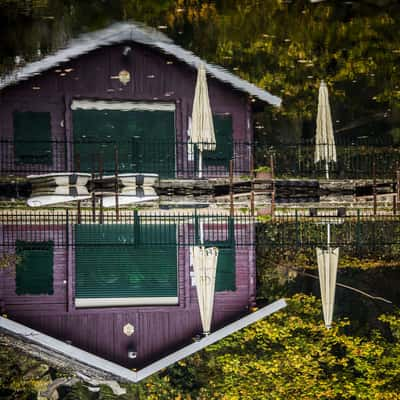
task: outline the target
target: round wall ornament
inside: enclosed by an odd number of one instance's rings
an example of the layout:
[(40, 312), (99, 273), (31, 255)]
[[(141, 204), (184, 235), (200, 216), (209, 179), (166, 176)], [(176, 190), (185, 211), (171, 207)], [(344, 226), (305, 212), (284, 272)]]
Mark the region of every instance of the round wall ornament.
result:
[(124, 325), (123, 329), (123, 333), (127, 336), (131, 336), (134, 332), (135, 331), (134, 326), (129, 323), (125, 325)]
[(118, 75), (118, 78), (120, 82), (124, 85), (128, 84), (129, 83), (131, 78), (130, 75), (129, 71), (125, 70), (121, 70)]

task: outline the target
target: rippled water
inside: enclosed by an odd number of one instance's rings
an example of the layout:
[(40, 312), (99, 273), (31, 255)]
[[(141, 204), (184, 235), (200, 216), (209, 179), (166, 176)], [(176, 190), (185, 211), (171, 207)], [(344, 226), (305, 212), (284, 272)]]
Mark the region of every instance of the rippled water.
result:
[[(132, 20), (146, 24), (159, 30), (185, 49), (215, 65), (221, 66), (273, 94), (282, 98), (282, 107), (264, 110), (256, 115), (254, 126), (256, 138), (260, 143), (293, 144), (310, 141), (314, 137), (318, 87), (323, 78), (328, 84), (337, 144), (362, 146), (368, 144), (383, 145), (395, 150), (400, 143), (400, 41), (399, 33), (400, 5), (394, 0), (347, 1), (341, 2), (309, 0), (247, 0), (208, 1), (180, 0), (105, 1), (51, 0), (30, 1), (0, 0), (0, 75), (4, 78), (17, 69), (65, 47), (71, 38), (107, 27), (112, 23)], [(377, 316), (384, 312), (392, 312), (400, 302), (398, 264), (398, 227), (392, 231), (395, 242), (365, 257), (353, 258), (339, 273), (337, 281), (352, 288), (338, 287), (337, 292), (335, 317), (349, 317), (352, 321), (350, 329), (353, 333), (364, 334), (372, 328), (381, 326), (377, 321)], [(273, 299), (301, 291), (319, 296), (318, 282), (313, 275), (317, 272), (304, 269), (297, 254), (284, 258), (279, 255), (275, 259), (266, 252), (262, 236), (258, 235), (255, 243), (257, 247), (258, 301), (268, 303)], [(25, 186), (25, 191), (16, 195), (27, 196), (28, 191)], [(287, 151), (286, 158), (294, 158)], [(355, 287), (363, 294), (350, 289)]]
[(71, 1), (23, 1), (1, 0), (0, 5), (0, 73), (5, 74), (15, 67), (39, 58), (65, 45), (68, 39), (82, 33), (103, 28), (116, 21), (136, 20), (157, 28), (169, 36), (178, 44), (210, 62), (223, 66), (283, 99), (283, 107), (279, 110), (261, 115), (255, 126), (260, 138), (286, 142), (313, 137), (319, 79), (325, 79), (329, 85), (337, 140), (343, 142), (377, 140), (392, 143), (400, 141), (399, 124), (400, 78), (399, 74), (400, 40), (397, 32), (400, 8), (396, 1), (357, 1), (337, 2), (283, 1), (278, 0), (206, 2), (182, 1), (93, 1), (89, 2)]

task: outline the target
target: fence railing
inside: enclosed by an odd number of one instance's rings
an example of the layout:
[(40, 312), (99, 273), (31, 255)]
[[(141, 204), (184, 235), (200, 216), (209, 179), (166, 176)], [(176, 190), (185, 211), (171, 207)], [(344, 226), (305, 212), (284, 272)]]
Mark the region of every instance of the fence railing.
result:
[(315, 158), (316, 146), (312, 144), (280, 144), (263, 147), (261, 155), (260, 150), (256, 150), (257, 154), (256, 159), (259, 163), (261, 158), (268, 160), (272, 154), (275, 162), (275, 174), (279, 177), (295, 177), (322, 178), (326, 176), (326, 170), (328, 169), (330, 179), (340, 179), (351, 178), (355, 179), (370, 178), (374, 176), (381, 178), (393, 178), (399, 166), (400, 158), (400, 147), (396, 146), (380, 145), (338, 145), (334, 146), (330, 145), (319, 145), (319, 153), (329, 155), (336, 154), (336, 162), (331, 161), (327, 163), (323, 160), (315, 162)]
[[(189, 213), (166, 214), (130, 212), (121, 213), (118, 218), (113, 213), (105, 213), (101, 218), (101, 222), (90, 213), (84, 213), (78, 214), (69, 210), (57, 211), (44, 210), (36, 212), (14, 211), (0, 211), (0, 246), (13, 246), (17, 240), (40, 242), (52, 241), (55, 246), (82, 245), (99, 245), (93, 238), (100, 232), (104, 239), (102, 243), (112, 246), (130, 245), (155, 246), (163, 245), (182, 246), (202, 245), (223, 247), (250, 246), (254, 244), (254, 218), (246, 215), (232, 216), (221, 214), (204, 215)], [(79, 228), (80, 239), (76, 241), (77, 226)]]
[(382, 246), (397, 246), (400, 255), (400, 217), (386, 214), (376, 215), (365, 214), (360, 212), (356, 215), (337, 216), (326, 215), (315, 217), (296, 215), (275, 217), (267, 221), (261, 222), (249, 215), (239, 214), (232, 216), (221, 214), (171, 213), (166, 214), (150, 212), (122, 212), (118, 218), (112, 213), (105, 213), (101, 220), (94, 218), (90, 212), (79, 214), (71, 210), (54, 211), (46, 210), (32, 212), (23, 210), (5, 210), (0, 212), (0, 246), (13, 246), (16, 240), (33, 241), (53, 241), (55, 245), (62, 246), (76, 244), (74, 240), (77, 226), (82, 226), (80, 244), (94, 245), (91, 233), (101, 231), (108, 245), (171, 245), (175, 246), (214, 245), (221, 247), (244, 246), (260, 246), (274, 248), (326, 247), (328, 243), (328, 225), (330, 232), (329, 246), (355, 246), (360, 249), (365, 248), (371, 249)]
[(400, 256), (400, 216), (387, 214), (359, 213), (341, 216), (328, 214), (315, 216), (303, 215), (298, 214), (277, 216), (266, 222), (257, 225), (257, 243), (264, 246), (285, 248), (308, 247), (312, 248), (329, 246), (334, 247), (353, 246), (361, 250), (372, 249), (379, 247), (396, 245)]
[(136, 172), (141, 173), (157, 173), (163, 178), (186, 178), (227, 176), (229, 174), (230, 160), (234, 160), (234, 173), (238, 175), (249, 174), (251, 166), (252, 144), (248, 142), (229, 142), (218, 145), (214, 151), (207, 150), (199, 151), (203, 147), (207, 148), (208, 143), (197, 144), (186, 141), (165, 142), (159, 141), (148, 141), (144, 142), (133, 139), (129, 141), (98, 141), (94, 140), (80, 141), (53, 141), (49, 142), (27, 141), (0, 141), (0, 174), (15, 174), (19, 175), (33, 173), (68, 172), (76, 171), (94, 173), (114, 174), (117, 168), (118, 173)]
[[(165, 142), (159, 141), (143, 141), (133, 138), (129, 141), (99, 141), (93, 140), (40, 142), (36, 141), (18, 141), (4, 140), (0, 141), (0, 175), (10, 174), (23, 175), (34, 173), (69, 172), (75, 171), (86, 172), (102, 172), (106, 174), (113, 174), (117, 167), (119, 172), (157, 173), (163, 178), (187, 178), (228, 176), (229, 172), (229, 163), (232, 158), (235, 176), (247, 175), (251, 172), (253, 155), (255, 161), (254, 166), (269, 165), (271, 154), (274, 159), (275, 175), (280, 178), (291, 177), (322, 178), (326, 175), (326, 161), (315, 162), (315, 145), (310, 143), (286, 144), (266, 144), (235, 141), (217, 144), (215, 151), (198, 151), (202, 146), (186, 141)], [(320, 145), (320, 154), (336, 154), (336, 162), (328, 162), (329, 178), (369, 178), (375, 175), (380, 178), (392, 178), (400, 163), (400, 146), (378, 144), (372, 145), (366, 144), (341, 144), (334, 146)]]

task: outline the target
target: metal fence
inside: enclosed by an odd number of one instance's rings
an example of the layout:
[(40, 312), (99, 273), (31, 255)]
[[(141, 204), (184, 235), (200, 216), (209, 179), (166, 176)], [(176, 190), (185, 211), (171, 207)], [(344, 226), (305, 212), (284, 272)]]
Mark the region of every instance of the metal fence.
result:
[(357, 214), (341, 216), (328, 214), (315, 216), (303, 215), (298, 214), (277, 216), (267, 222), (257, 224), (257, 245), (282, 248), (327, 247), (329, 239), (329, 246), (336, 247), (351, 246), (357, 248), (360, 252), (384, 246), (397, 246), (400, 254), (400, 216), (387, 214), (373, 214), (357, 212)]
[[(322, 161), (314, 163), (315, 145), (311, 143), (283, 144), (254, 143), (235, 141), (218, 145), (215, 151), (199, 152), (199, 145), (186, 141), (164, 142), (143, 142), (134, 138), (130, 141), (121, 142), (111, 141), (53, 141), (49, 142), (0, 140), (0, 175), (23, 175), (34, 173), (65, 172), (79, 171), (84, 172), (103, 172), (107, 174), (114, 173), (117, 167), (119, 172), (157, 173), (163, 178), (187, 178), (228, 176), (230, 160), (233, 159), (233, 173), (238, 176), (250, 174), (254, 156), (256, 168), (264, 164), (269, 166), (272, 154), (274, 160), (275, 174), (278, 178), (293, 177), (320, 178), (325, 176), (326, 163)], [(335, 146), (337, 161), (329, 163), (329, 174), (331, 178), (369, 178), (375, 175), (381, 178), (393, 178), (400, 161), (400, 146), (377, 144), (339, 144)], [(331, 153), (332, 149), (327, 147), (327, 152)], [(202, 163), (198, 162), (201, 156)]]
[[(393, 178), (399, 166), (400, 158), (400, 147), (396, 146), (382, 145), (336, 145), (335, 148), (337, 162), (328, 162), (329, 176), (332, 179), (340, 179), (351, 178), (356, 179), (369, 178), (376, 176), (379, 178)], [(264, 147), (260, 154), (260, 149), (256, 150), (258, 154), (256, 158), (259, 163), (264, 158), (268, 161), (271, 155), (274, 157), (275, 167), (275, 174), (279, 177), (293, 177), (324, 178), (326, 174), (326, 169), (327, 165), (324, 161), (314, 162), (314, 157), (316, 148), (314, 144), (278, 144)], [(332, 146), (321, 145), (322, 151), (332, 155), (333, 151)]]
[(220, 247), (249, 246), (254, 245), (254, 218), (246, 215), (235, 216), (231, 217), (225, 214), (204, 215), (193, 213), (162, 214), (156, 213), (122, 212), (118, 218), (112, 213), (106, 213), (102, 215), (101, 220), (98, 214), (94, 219), (92, 213), (83, 213), (79, 215), (71, 210), (26, 212), (27, 211), (0, 211), (0, 245), (8, 247), (13, 246), (17, 240), (40, 242), (52, 241), (55, 246), (62, 246), (75, 245), (74, 234), (77, 226), (85, 226), (86, 239), (80, 240), (79, 245), (97, 245), (91, 238), (91, 228), (95, 233), (101, 231), (107, 245), (115, 246), (128, 245), (157, 246), (161, 245), (184, 246), (204, 245), (209, 246), (214, 245)]
[[(0, 141), (0, 175), (10, 174), (23, 175), (34, 173), (69, 172), (75, 171), (94, 173), (114, 174), (117, 169), (119, 173), (157, 173), (163, 178), (176, 178), (218, 177), (229, 175), (230, 160), (234, 161), (234, 174), (238, 175), (249, 174), (251, 166), (252, 144), (248, 142), (230, 142), (224, 143), (213, 151), (199, 151), (200, 145), (186, 141), (164, 142), (160, 141), (154, 142), (150, 141), (144, 142), (133, 139), (129, 141), (66, 141), (39, 142), (35, 141)], [(43, 149), (39, 150), (42, 143)]]
[[(330, 246), (354, 246), (359, 249), (366, 248), (372, 249), (384, 246), (397, 246), (400, 256), (400, 216), (381, 214), (373, 215), (359, 212), (355, 215), (338, 216), (325, 215), (314, 217), (296, 214), (276, 216), (267, 221), (261, 222), (255, 218), (245, 214), (231, 216), (224, 214), (171, 213), (124, 211), (118, 217), (113, 213), (105, 213), (99, 220), (99, 215), (94, 215), (90, 212), (84, 212), (80, 215), (73, 210), (47, 211), (4, 210), (0, 212), (0, 241), (2, 246), (13, 246), (16, 240), (33, 241), (53, 241), (55, 245), (63, 246), (74, 243), (74, 230), (77, 225), (85, 225), (87, 233), (87, 244), (92, 244), (90, 237), (91, 227), (95, 230), (103, 229), (109, 245), (118, 245), (125, 244), (190, 246), (202, 244), (209, 245), (215, 244), (221, 247), (244, 246), (260, 246), (272, 248), (283, 248), (326, 247), (328, 225), (330, 230)], [(123, 236), (129, 231), (129, 237)]]

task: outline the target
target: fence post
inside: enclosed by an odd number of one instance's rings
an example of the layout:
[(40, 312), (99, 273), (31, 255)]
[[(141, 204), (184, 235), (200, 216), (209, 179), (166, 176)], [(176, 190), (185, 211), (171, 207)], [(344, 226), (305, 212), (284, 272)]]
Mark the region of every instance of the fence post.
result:
[(272, 187), (271, 188), (271, 215), (272, 219), (274, 217), (275, 207), (275, 176), (274, 161), (273, 154), (271, 154), (270, 157), (271, 179), (272, 177), (271, 183)]
[(397, 169), (396, 174), (396, 200), (397, 204), (396, 208), (398, 209), (399, 208), (400, 200), (400, 169)]
[(234, 247), (235, 243), (235, 228), (233, 215), (229, 217), (228, 228), (228, 233), (229, 247), (232, 248)]
[[(68, 165), (68, 142), (66, 141), (64, 141), (64, 171), (68, 171), (69, 170)], [(58, 141), (56, 141), (56, 155), (58, 151), (58, 146), (60, 142)], [(72, 162), (70, 164), (71, 167), (73, 167)]]
[(373, 152), (374, 156), (373, 163), (372, 168), (373, 166), (373, 212), (374, 216), (376, 215), (377, 211), (377, 199), (376, 180), (376, 170), (375, 155), (375, 151)]
[(360, 209), (357, 209), (357, 213), (356, 232), (356, 250), (357, 256), (360, 256), (361, 252), (360, 241), (361, 228), (360, 213)]
[(251, 156), (250, 163), (250, 177), (251, 181), (250, 196), (250, 208), (251, 216), (254, 217), (255, 209), (255, 204), (254, 185), (254, 152), (252, 152), (250, 158)]
[(233, 190), (233, 161), (231, 158), (229, 165), (229, 179), (230, 197), (230, 216), (233, 216), (234, 214), (234, 209)]
[[(93, 188), (92, 195), (92, 222), (95, 223), (96, 221), (96, 202), (95, 191)], [(94, 185), (95, 175), (95, 156), (96, 155), (92, 154), (92, 170), (91, 177), (92, 185)]]
[(66, 235), (66, 241), (65, 239), (66, 247), (66, 272), (67, 276), (66, 295), (66, 310), (68, 313), (69, 309), (70, 287), (69, 277), (70, 273), (70, 253), (69, 244), (70, 246), (69, 239), (69, 211), (70, 210), (66, 209), (66, 231), (65, 229)]
[(295, 230), (296, 242), (296, 246), (299, 247), (300, 245), (300, 237), (299, 226), (298, 215), (298, 211), (296, 208), (295, 213)]
[[(77, 223), (80, 224), (81, 224), (81, 202), (79, 199), (77, 202)], [(80, 155), (78, 152), (75, 156), (75, 168), (76, 172), (80, 172)]]
[(140, 243), (140, 235), (140, 219), (139, 214), (137, 209), (135, 209), (134, 212), (134, 241), (135, 245), (139, 245)]
[(66, 209), (66, 242), (67, 248), (68, 250), (69, 242), (69, 211), (70, 210)]
[[(100, 197), (100, 206), (99, 223), (102, 224), (103, 224), (104, 215), (103, 214), (103, 194), (101, 194)], [(103, 177), (103, 158), (100, 152), (99, 154), (99, 177), (101, 181)]]
[(194, 245), (198, 245), (200, 240), (199, 239), (199, 221), (196, 207), (195, 209), (194, 218)]
[(118, 153), (118, 148), (116, 143), (115, 146), (114, 150), (115, 166), (115, 206), (116, 220), (118, 223), (119, 219), (119, 190), (118, 171), (119, 166)]

